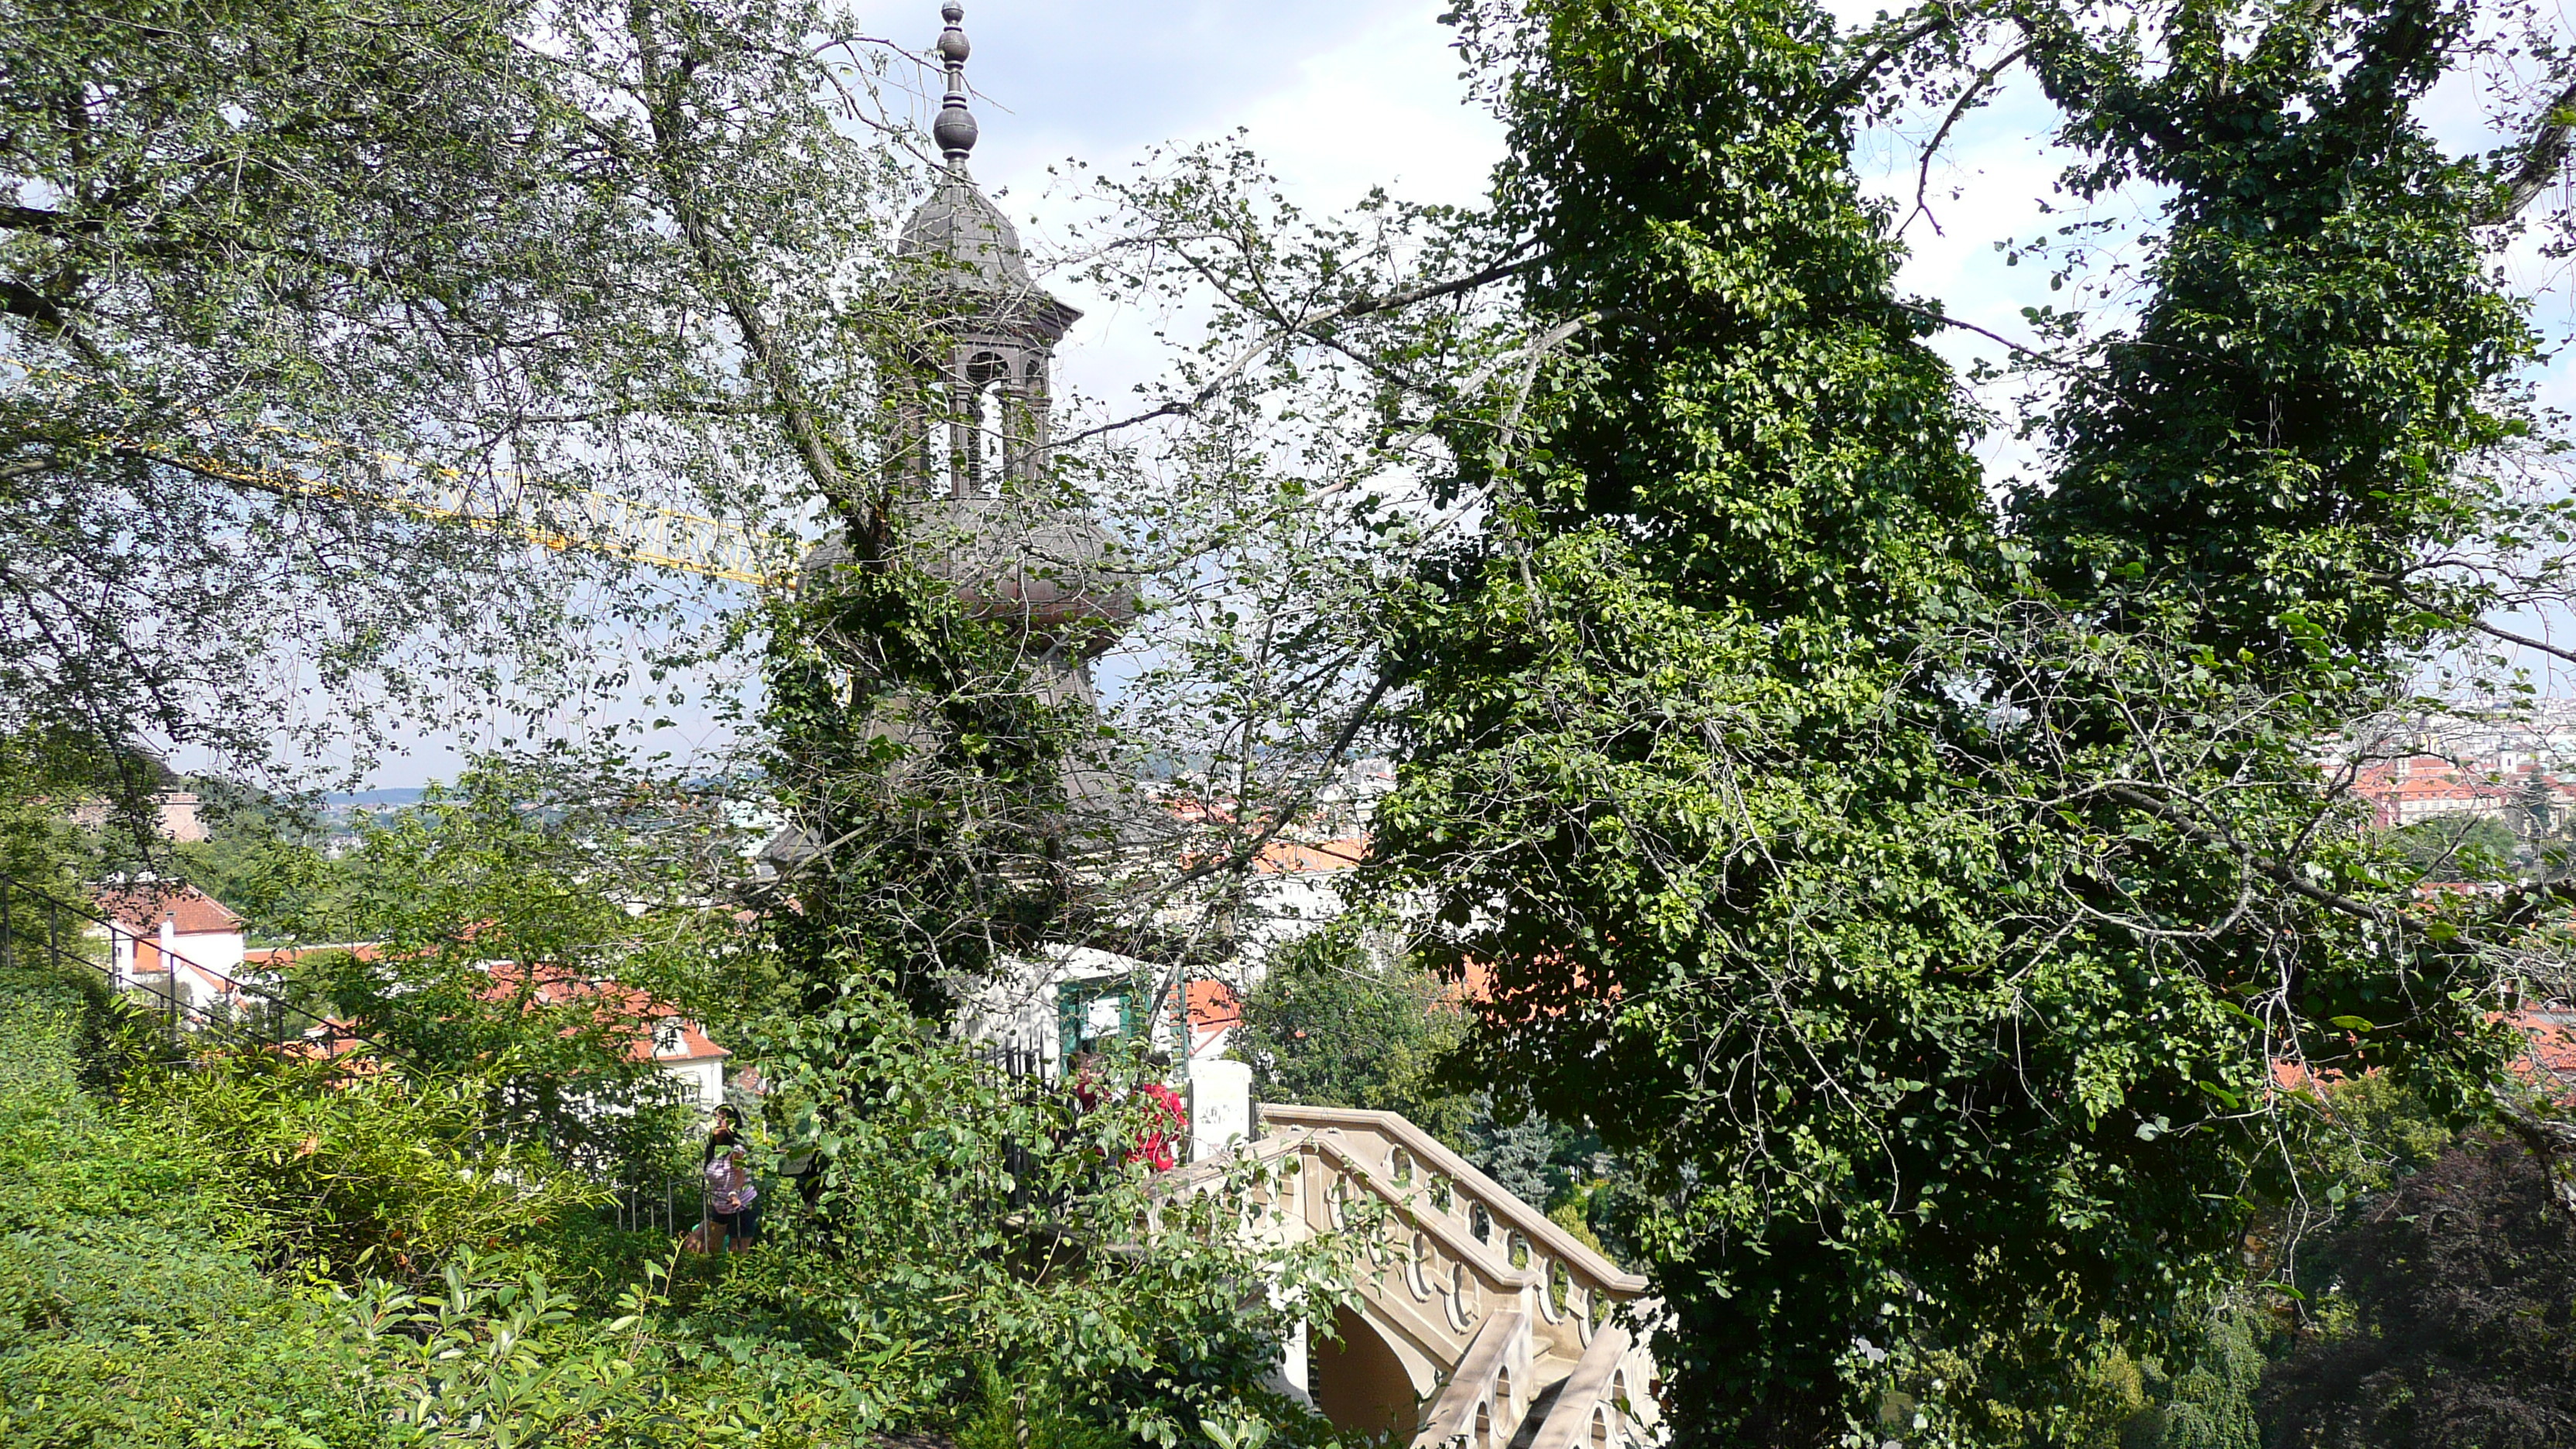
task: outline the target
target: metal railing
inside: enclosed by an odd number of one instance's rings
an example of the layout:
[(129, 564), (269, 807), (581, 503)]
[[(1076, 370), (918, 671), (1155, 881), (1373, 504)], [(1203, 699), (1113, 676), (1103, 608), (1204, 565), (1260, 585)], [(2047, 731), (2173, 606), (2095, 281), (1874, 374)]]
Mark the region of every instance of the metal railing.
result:
[[(334, 1058), (359, 1049), (390, 1065), (406, 1065), (399, 1056), (340, 1022), (297, 1005), (267, 986), (197, 962), (177, 952), (167, 940), (133, 930), (86, 906), (0, 872), (0, 968), (13, 969), (31, 953), (59, 969), (79, 970), (101, 979), (120, 999), (151, 998), (174, 1047), (201, 1037), (238, 1050), (292, 1051)], [(132, 961), (141, 963), (146, 946), (160, 969), (144, 972), (123, 964), (122, 942), (134, 942)], [(182, 969), (202, 977), (213, 989), (213, 999), (202, 1001), (182, 983)], [(104, 930), (108, 960), (95, 960), (81, 946)]]

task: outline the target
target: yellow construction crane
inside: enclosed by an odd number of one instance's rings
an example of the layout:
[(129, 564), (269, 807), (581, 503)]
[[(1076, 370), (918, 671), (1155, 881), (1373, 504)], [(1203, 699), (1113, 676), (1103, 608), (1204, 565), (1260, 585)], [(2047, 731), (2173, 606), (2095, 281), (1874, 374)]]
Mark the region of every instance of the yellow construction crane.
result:
[[(145, 442), (124, 443), (133, 451), (241, 487), (284, 496), (342, 500), (512, 536), (548, 549), (594, 552), (650, 565), (760, 587), (793, 589), (800, 543), (789, 535), (757, 536), (735, 524), (594, 490), (522, 487), (504, 493), (476, 489), (473, 479), (455, 469), (428, 466), (391, 454), (269, 427), (259, 431), (297, 448), (358, 463), (367, 480), (360, 484), (298, 468), (228, 460)], [(85, 380), (8, 357), (0, 360), (33, 384), (52, 376), (68, 382)]]

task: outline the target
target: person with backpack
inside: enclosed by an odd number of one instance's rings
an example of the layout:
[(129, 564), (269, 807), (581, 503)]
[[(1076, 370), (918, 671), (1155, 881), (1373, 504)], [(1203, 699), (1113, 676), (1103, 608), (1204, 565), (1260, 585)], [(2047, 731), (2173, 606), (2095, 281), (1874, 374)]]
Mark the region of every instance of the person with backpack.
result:
[(707, 1207), (705, 1249), (710, 1252), (735, 1252), (757, 1244), (760, 1232), (759, 1193), (747, 1166), (747, 1157), (734, 1110), (730, 1106), (719, 1108), (708, 1138), (702, 1162), (703, 1185)]

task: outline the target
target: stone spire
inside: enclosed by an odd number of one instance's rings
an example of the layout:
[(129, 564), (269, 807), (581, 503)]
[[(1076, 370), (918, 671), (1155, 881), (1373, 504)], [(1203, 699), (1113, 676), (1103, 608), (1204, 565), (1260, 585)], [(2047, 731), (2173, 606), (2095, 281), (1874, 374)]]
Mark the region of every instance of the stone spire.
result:
[(940, 12), (946, 24), (936, 46), (946, 69), (946, 91), (941, 109), (933, 125), (932, 135), (952, 169), (963, 170), (979, 136), (979, 127), (969, 108), (964, 66), (971, 53), (971, 45), (962, 28), (963, 6), (956, 0), (946, 0)]

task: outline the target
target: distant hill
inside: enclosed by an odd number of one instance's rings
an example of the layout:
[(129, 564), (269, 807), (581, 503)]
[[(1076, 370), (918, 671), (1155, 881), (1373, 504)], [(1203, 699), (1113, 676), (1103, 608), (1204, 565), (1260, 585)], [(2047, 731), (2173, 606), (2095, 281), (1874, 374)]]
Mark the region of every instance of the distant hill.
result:
[(426, 796), (425, 788), (382, 789), (351, 792), (331, 792), (325, 798), (327, 805), (378, 808), (403, 808), (419, 804)]

